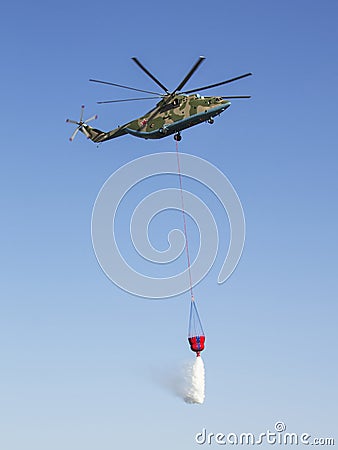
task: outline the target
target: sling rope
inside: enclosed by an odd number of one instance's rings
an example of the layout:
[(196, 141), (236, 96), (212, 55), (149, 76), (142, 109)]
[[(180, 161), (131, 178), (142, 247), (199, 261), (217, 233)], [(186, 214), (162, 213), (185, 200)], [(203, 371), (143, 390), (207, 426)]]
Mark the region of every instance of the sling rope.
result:
[(185, 244), (187, 260), (187, 264), (189, 276), (189, 280), (191, 300), (194, 301), (194, 299), (192, 283), (191, 266), (189, 250), (188, 237), (187, 231), (186, 216), (184, 205), (183, 191), (182, 186), (182, 178), (180, 164), (179, 154), (178, 141), (176, 141), (176, 152), (178, 169), (179, 183), (180, 187), (181, 203), (182, 214), (183, 218), (184, 231), (186, 246)]

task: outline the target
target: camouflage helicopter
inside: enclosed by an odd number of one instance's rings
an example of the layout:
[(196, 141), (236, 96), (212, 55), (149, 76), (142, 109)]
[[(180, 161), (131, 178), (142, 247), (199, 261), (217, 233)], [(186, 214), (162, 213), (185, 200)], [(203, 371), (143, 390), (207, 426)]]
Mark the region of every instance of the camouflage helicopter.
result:
[(87, 124), (98, 117), (96, 115), (86, 120), (83, 120), (84, 105), (82, 107), (79, 121), (67, 119), (66, 122), (78, 125), (70, 138), (71, 142), (79, 131), (94, 142), (99, 143), (128, 134), (137, 137), (147, 139), (159, 139), (173, 134), (176, 141), (181, 141), (181, 131), (203, 122), (214, 123), (214, 118), (226, 110), (231, 104), (230, 99), (249, 98), (251, 96), (219, 96), (205, 97), (195, 92), (213, 88), (253, 75), (248, 73), (217, 83), (185, 91), (181, 91), (205, 58), (200, 56), (189, 72), (172, 93), (135, 57), (131, 58), (164, 92), (163, 94), (100, 80), (92, 79), (88, 81), (109, 85), (144, 93), (155, 95), (151, 97), (142, 97), (96, 102), (102, 104), (161, 98), (155, 107), (141, 117), (107, 132), (99, 130)]

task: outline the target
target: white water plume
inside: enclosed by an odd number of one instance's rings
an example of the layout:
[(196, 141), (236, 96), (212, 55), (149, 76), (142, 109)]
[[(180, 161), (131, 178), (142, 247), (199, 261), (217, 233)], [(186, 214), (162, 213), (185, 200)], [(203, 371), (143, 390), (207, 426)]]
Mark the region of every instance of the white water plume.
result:
[(205, 397), (205, 373), (204, 364), (201, 356), (177, 365), (168, 362), (168, 366), (159, 368), (153, 368), (151, 371), (152, 379), (160, 386), (186, 402), (189, 404), (203, 404)]
[(205, 373), (204, 364), (201, 356), (195, 358), (194, 364), (187, 368), (186, 375), (186, 385), (184, 395), (184, 401), (187, 403), (194, 404), (192, 403), (203, 404), (205, 397)]

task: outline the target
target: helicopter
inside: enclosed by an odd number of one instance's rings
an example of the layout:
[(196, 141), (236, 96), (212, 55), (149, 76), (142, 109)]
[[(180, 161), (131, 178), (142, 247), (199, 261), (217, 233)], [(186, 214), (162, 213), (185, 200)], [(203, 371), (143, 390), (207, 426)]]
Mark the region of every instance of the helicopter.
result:
[(232, 105), (230, 99), (251, 98), (247, 95), (225, 96), (212, 96), (204, 97), (197, 92), (221, 86), (252, 75), (252, 73), (248, 73), (217, 83), (190, 90), (181, 91), (206, 57), (200, 56), (188, 73), (175, 89), (171, 91), (156, 78), (136, 57), (131, 58), (139, 68), (149, 76), (161, 89), (164, 93), (155, 92), (95, 79), (90, 79), (89, 81), (153, 95), (149, 97), (142, 97), (96, 102), (99, 104), (103, 104), (153, 99), (160, 99), (155, 107), (142, 116), (138, 118), (107, 132), (91, 127), (88, 123), (99, 116), (95, 115), (83, 121), (84, 108), (82, 104), (79, 121), (67, 119), (66, 122), (78, 125), (70, 138), (71, 142), (79, 131), (94, 142), (99, 143), (129, 134), (136, 137), (146, 139), (160, 139), (173, 134), (176, 142), (181, 140), (181, 131), (204, 122), (214, 124), (214, 117), (218, 116)]

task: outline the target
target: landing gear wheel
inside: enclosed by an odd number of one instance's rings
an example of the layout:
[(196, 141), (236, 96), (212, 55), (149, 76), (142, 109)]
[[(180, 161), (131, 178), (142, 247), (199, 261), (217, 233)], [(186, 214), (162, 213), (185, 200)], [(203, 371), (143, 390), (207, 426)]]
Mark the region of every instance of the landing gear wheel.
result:
[(211, 117), (208, 121), (209, 124), (213, 124), (214, 123), (214, 119), (212, 118)]
[(181, 141), (182, 137), (181, 137), (180, 133), (178, 133), (174, 135), (174, 140), (177, 141)]

